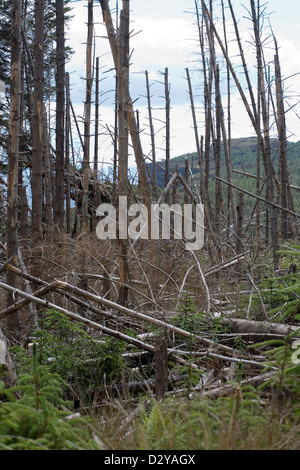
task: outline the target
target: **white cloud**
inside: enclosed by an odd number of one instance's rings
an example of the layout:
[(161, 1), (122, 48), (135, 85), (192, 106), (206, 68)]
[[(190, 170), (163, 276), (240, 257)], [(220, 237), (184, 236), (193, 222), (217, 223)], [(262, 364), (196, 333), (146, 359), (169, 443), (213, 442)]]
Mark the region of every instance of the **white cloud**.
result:
[[(189, 20), (158, 15), (135, 16), (133, 11), (131, 21), (132, 39), (131, 92), (133, 100), (146, 93), (144, 76), (135, 74), (148, 70), (150, 75), (150, 83), (156, 83), (151, 89), (153, 96), (153, 116), (163, 122), (155, 121), (156, 130), (157, 158), (162, 160), (165, 155), (164, 148), (165, 144), (164, 139), (165, 132), (163, 128), (164, 110), (158, 110), (157, 107), (164, 107), (163, 86), (157, 83), (164, 79), (157, 71), (164, 71), (165, 67), (170, 68), (171, 97), (171, 157), (195, 151), (195, 141), (186, 82), (184, 69), (190, 66), (195, 57), (194, 52), (199, 52), (199, 45), (197, 41), (197, 30), (192, 15)], [(80, 77), (84, 78), (85, 72), (86, 26), (87, 8), (79, 2), (74, 10), (75, 16), (72, 21), (68, 35), (70, 39), (69, 44), (76, 51), (68, 67), (73, 85), (72, 98), (79, 116), (83, 114), (83, 107), (85, 83)], [(287, 77), (297, 73), (300, 62), (300, 51), (296, 38), (279, 35), (277, 38), (279, 46), (283, 77)], [(113, 155), (111, 139), (107, 132), (106, 126), (113, 128), (114, 123), (113, 92), (107, 95), (111, 99), (100, 107), (103, 133), (100, 137), (100, 158), (105, 162), (110, 161)], [(239, 95), (232, 90), (231, 102), (232, 108), (232, 134), (234, 138), (254, 135), (254, 131)], [(103, 72), (113, 66), (100, 8), (95, 8), (96, 55), (101, 57), (100, 61)], [(240, 29), (245, 55), (255, 89), (256, 76), (255, 63), (255, 52), (251, 39), (250, 22), (244, 19), (240, 24)], [(144, 101), (141, 99), (134, 104), (140, 113), (141, 126), (144, 130), (141, 135), (145, 155), (151, 151), (150, 138), (147, 134), (147, 109)], [(300, 89), (300, 76), (296, 75), (285, 81), (285, 87), (287, 100), (286, 109), (296, 102), (298, 90)], [(238, 53), (238, 49), (231, 23), (229, 20), (228, 28), (230, 55), (235, 66), (241, 63)], [(288, 130), (295, 134), (294, 139), (300, 136), (300, 120), (292, 109), (287, 115)], [(201, 91), (201, 74), (195, 72), (192, 77), (196, 106), (201, 107), (203, 99)], [(111, 72), (107, 81), (102, 82), (101, 91), (105, 93), (113, 88), (114, 72)], [(270, 47), (266, 49), (266, 61), (273, 61), (274, 48)], [(203, 133), (203, 115), (199, 110), (198, 116), (199, 134)], [(246, 90), (241, 67), (237, 73)], [(134, 158), (131, 154), (130, 164), (134, 164)], [(219, 24), (220, 36), (224, 32)], [(197, 67), (197, 63), (193, 63), (191, 69)], [(224, 107), (227, 100), (224, 96)]]
[(178, 18), (173, 18), (149, 16), (150, 17), (133, 17), (132, 26), (135, 32), (142, 31), (131, 39), (131, 45), (134, 50), (133, 61), (133, 65), (136, 69), (141, 68), (162, 68), (176, 66), (184, 68), (189, 60), (194, 44), (189, 35), (189, 29), (192, 24)]

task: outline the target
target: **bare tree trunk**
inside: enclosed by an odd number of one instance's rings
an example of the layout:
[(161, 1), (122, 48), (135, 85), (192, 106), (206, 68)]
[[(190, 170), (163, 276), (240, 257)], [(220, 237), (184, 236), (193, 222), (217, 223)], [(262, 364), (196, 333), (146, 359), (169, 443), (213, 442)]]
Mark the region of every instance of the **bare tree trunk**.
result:
[[(129, 97), (128, 107), (129, 121), (129, 126), (132, 143), (139, 175), (139, 180), (144, 202), (147, 207), (149, 215), (151, 212), (151, 196), (150, 187), (148, 179), (143, 151), (139, 135), (139, 132), (133, 107), (132, 101)], [(105, 23), (109, 41), (116, 70), (118, 69), (118, 54), (117, 50), (118, 48), (115, 29), (114, 31), (112, 18), (107, 0), (100, 0), (103, 14), (103, 18)]]
[[(129, 192), (128, 169), (128, 141), (129, 133), (128, 112), (129, 90), (129, 0), (123, 0), (123, 9), (120, 14), (119, 39), (119, 55), (118, 82), (119, 136), (119, 196), (123, 196), (127, 197)], [(126, 305), (128, 297), (128, 286), (127, 288), (128, 276), (127, 249), (127, 233), (121, 236), (120, 225), (121, 221), (119, 219), (119, 242), (120, 264), (119, 272), (121, 285), (119, 292), (119, 304)]]
[(189, 70), (190, 69), (186, 68), (186, 73), (187, 77), (191, 109), (192, 113), (193, 125), (195, 137), (196, 147), (198, 159), (199, 168), (200, 176), (200, 194), (202, 197), (203, 193), (203, 187), (204, 183), (203, 178), (203, 161), (202, 154), (199, 137), (197, 121), (195, 108), (194, 101), (192, 86), (191, 81)]
[[(166, 68), (165, 71), (164, 75), (165, 93), (165, 98), (166, 104), (165, 108), (166, 118), (166, 149), (165, 170), (165, 185), (166, 187), (168, 183), (170, 178), (170, 94), (169, 75), (168, 68)], [(169, 192), (168, 192), (165, 197), (165, 202), (169, 204)]]
[(69, 74), (66, 74), (65, 86), (66, 92), (66, 109), (65, 132), (65, 182), (66, 190), (65, 188), (66, 198), (66, 232), (69, 236), (71, 233), (71, 182), (70, 175), (71, 177), (70, 158), (70, 134), (71, 130), (70, 113), (70, 85)]
[[(185, 158), (185, 168), (184, 179), (187, 186), (189, 186), (189, 182), (190, 176), (189, 172), (190, 168), (189, 166), (189, 162), (187, 158)], [(189, 204), (190, 202), (189, 196), (185, 190), (184, 192), (184, 204)]]
[(112, 199), (115, 203), (117, 192), (117, 187), (118, 165), (118, 147), (117, 143), (118, 137), (118, 75), (116, 72), (116, 76), (115, 83), (116, 81), (115, 94), (115, 105), (114, 114), (115, 118), (114, 123), (114, 133), (113, 140), (114, 144), (113, 161), (113, 176), (112, 195)]
[[(288, 168), (287, 142), (285, 114), (283, 93), (280, 64), (277, 44), (275, 40), (276, 48), (276, 55), (274, 56), (275, 68), (276, 97), (277, 105), (277, 127), (278, 131), (279, 153), (280, 191), (280, 203), (283, 208), (289, 208), (288, 185), (289, 185)], [(281, 235), (284, 241), (289, 238), (288, 228), (289, 226), (288, 215), (285, 211), (281, 211)]]
[(32, 140), (33, 144), (32, 155), (32, 239), (34, 243), (40, 243), (42, 240), (42, 164), (43, 142), (43, 84), (44, 80), (43, 75), (43, 63), (44, 31), (44, 0), (35, 0), (35, 33), (34, 56), (34, 104), (33, 117)]
[(99, 105), (100, 107), (99, 101), (100, 75), (99, 77), (100, 72), (99, 63), (99, 57), (97, 57), (96, 60), (96, 72), (95, 93), (95, 131), (94, 152), (94, 177), (97, 178), (98, 172), (98, 164), (99, 150), (98, 152), (99, 144)]
[(243, 250), (242, 235), (243, 237), (243, 205), (244, 207), (243, 198), (243, 193), (239, 192), (238, 197), (237, 216), (236, 237), (236, 253), (238, 254), (242, 252)]
[(151, 99), (149, 79), (149, 75), (148, 71), (145, 72), (146, 80), (147, 97), (148, 105), (148, 110), (149, 122), (151, 141), (151, 145), (152, 167), (152, 172), (153, 186), (152, 191), (153, 199), (156, 201), (158, 195), (157, 192), (158, 191), (157, 184), (157, 176), (156, 159), (155, 136), (152, 113)]
[[(269, 129), (269, 118), (267, 106), (265, 85), (264, 76), (262, 54), (262, 50), (258, 20), (259, 14), (257, 16), (255, 5), (255, 1), (251, 0), (251, 8), (256, 50), (258, 71), (259, 77), (261, 96), (262, 118), (264, 137), (264, 152), (263, 156), (265, 161), (265, 169), (267, 184), (267, 199), (272, 202), (274, 202), (274, 184), (273, 175), (274, 171), (271, 156), (271, 151)], [(278, 247), (277, 218), (277, 211), (273, 204), (270, 208), (270, 213), (271, 235), (273, 254), (274, 270), (278, 270)]]
[(50, 142), (47, 124), (47, 116), (45, 108), (43, 114), (43, 147), (44, 179), (45, 202), (46, 222), (46, 237), (47, 241), (52, 241), (54, 232), (52, 206), (53, 208), (52, 180), (50, 158)]
[(219, 70), (219, 66), (215, 63), (215, 89), (216, 111), (216, 138), (214, 144), (215, 168), (215, 173), (217, 177), (216, 181), (215, 196), (216, 205), (215, 209), (216, 219), (215, 223), (216, 225), (216, 232), (219, 237), (221, 233), (221, 226), (222, 200), (222, 193), (221, 184), (218, 178), (220, 177), (221, 143), (221, 104), (220, 87)]
[(82, 209), (82, 233), (87, 235), (88, 229), (88, 218), (89, 190), (90, 168), (90, 131), (92, 90), (92, 54), (93, 32), (93, 0), (88, 0), (88, 31), (86, 55), (86, 93), (85, 110), (84, 133), (84, 145), (83, 168), (83, 186)]
[(64, 27), (64, 0), (56, 0), (56, 42), (57, 46), (56, 65), (56, 147), (56, 157), (55, 194), (55, 201), (54, 212), (55, 226), (59, 233), (63, 233), (64, 227), (64, 158), (65, 136), (65, 67), (64, 50), (65, 46)]
[[(26, 189), (24, 186), (23, 175), (23, 159), (19, 157), (18, 168), (18, 212), (19, 234), (21, 239), (28, 239), (28, 202), (27, 198)], [(20, 111), (19, 130), (21, 134), (19, 143), (20, 153), (23, 153), (25, 146), (25, 140), (23, 131), (24, 125), (24, 100), (25, 78), (25, 68), (26, 52), (23, 46), (21, 53), (21, 65), (20, 88)], [(26, 15), (26, 11), (23, 8), (23, 19)]]
[(158, 342), (158, 343), (154, 348), (155, 373), (155, 397), (157, 401), (163, 400), (167, 390), (168, 382), (168, 354), (166, 341), (162, 337)]
[(98, 170), (99, 148), (99, 114), (100, 104), (99, 100), (100, 94), (100, 73), (99, 56), (96, 59), (96, 67), (95, 90), (95, 126), (94, 149), (93, 176), (93, 189), (92, 204), (91, 227), (91, 231), (95, 229), (96, 225), (96, 210), (100, 203), (100, 189), (98, 177)]
[[(18, 230), (17, 226), (18, 220), (18, 173), (19, 151), (19, 136), (20, 114), (20, 87), (21, 69), (20, 65), (21, 57), (21, 49), (20, 45), (21, 35), (21, 26), (22, 4), (21, 0), (13, 0), (12, 7), (12, 26), (11, 49), (11, 81), (10, 86), (11, 98), (9, 128), (8, 153), (7, 199), (7, 221), (6, 225), (7, 233), (7, 255), (8, 259), (14, 256), (14, 264), (17, 265), (18, 261)], [(7, 322), (7, 327), (9, 335), (12, 340), (17, 342), (20, 338), (19, 314), (17, 312), (8, 317)], [(7, 272), (7, 283), (12, 287), (17, 287), (17, 280), (15, 274)], [(14, 303), (14, 297), (12, 293), (8, 293), (7, 300), (8, 306)]]

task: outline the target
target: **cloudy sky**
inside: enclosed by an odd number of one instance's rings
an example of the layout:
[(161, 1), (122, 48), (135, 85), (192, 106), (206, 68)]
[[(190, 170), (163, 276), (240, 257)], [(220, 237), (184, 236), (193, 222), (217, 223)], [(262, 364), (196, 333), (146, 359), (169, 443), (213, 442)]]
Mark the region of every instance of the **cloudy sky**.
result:
[[(151, 87), (153, 114), (155, 121), (156, 140), (158, 159), (164, 159), (165, 134), (163, 126), (165, 101), (164, 97), (163, 72), (167, 66), (169, 73), (171, 104), (171, 157), (194, 151), (195, 147), (185, 68), (189, 68), (191, 74), (197, 112), (199, 132), (203, 130), (203, 120), (202, 107), (203, 103), (199, 49), (194, 11), (194, 0), (131, 0), (131, 28), (132, 32), (131, 45), (132, 50), (130, 88), (131, 96), (139, 112), (143, 146), (146, 156), (150, 151), (150, 143), (145, 95), (145, 70), (149, 72)], [(267, 12), (279, 45), (286, 97), (286, 107), (296, 105), (300, 91), (300, 53), (300, 0), (271, 0), (267, 6)], [(95, 0), (95, 55), (100, 57), (101, 77), (101, 125), (100, 148), (101, 160), (105, 163), (110, 160), (112, 153), (111, 139), (107, 134), (107, 127), (113, 127), (114, 73), (99, 2)], [(72, 86), (71, 97), (78, 116), (83, 116), (83, 103), (85, 95), (85, 55), (87, 8), (87, 1), (72, 1), (74, 16), (69, 26), (68, 39), (75, 52), (67, 68), (70, 73)], [(244, 137), (254, 134), (238, 94), (232, 88), (233, 137)], [(244, 40), (245, 51), (249, 67), (255, 63), (255, 54), (250, 42), (251, 24), (247, 17), (247, 10), (240, 4), (249, 5), (248, 0), (241, 1), (233, 0), (232, 2), (240, 22), (241, 34)], [(300, 140), (300, 123), (296, 106), (287, 113), (290, 140)], [(235, 41), (230, 41), (231, 55), (233, 59), (237, 51)], [(267, 60), (272, 60), (273, 50), (269, 45), (266, 49)], [(116, 0), (110, 0), (110, 6), (114, 16)], [(220, 2), (216, 0), (216, 15), (220, 14), (217, 6)], [(228, 35), (232, 30), (230, 23), (228, 23)]]

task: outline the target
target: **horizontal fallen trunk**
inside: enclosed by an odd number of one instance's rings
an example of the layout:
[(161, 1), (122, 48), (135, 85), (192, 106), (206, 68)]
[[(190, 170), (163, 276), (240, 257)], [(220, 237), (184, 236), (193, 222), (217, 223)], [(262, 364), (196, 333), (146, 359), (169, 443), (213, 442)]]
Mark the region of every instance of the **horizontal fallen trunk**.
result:
[(217, 387), (213, 389), (203, 391), (202, 396), (206, 396), (212, 398), (223, 397), (232, 395), (236, 391), (237, 387), (241, 388), (245, 386), (250, 385), (254, 387), (257, 387), (267, 381), (275, 375), (277, 371), (272, 371), (257, 376), (245, 379), (238, 385), (230, 384), (226, 384), (222, 386)]
[(221, 318), (220, 321), (227, 326), (228, 326), (233, 333), (241, 333), (264, 334), (268, 334), (268, 339), (272, 339), (272, 335), (274, 335), (274, 339), (278, 339), (278, 335), (286, 337), (294, 333), (296, 337), (300, 336), (300, 327), (275, 323), (264, 321), (255, 321), (243, 319)]

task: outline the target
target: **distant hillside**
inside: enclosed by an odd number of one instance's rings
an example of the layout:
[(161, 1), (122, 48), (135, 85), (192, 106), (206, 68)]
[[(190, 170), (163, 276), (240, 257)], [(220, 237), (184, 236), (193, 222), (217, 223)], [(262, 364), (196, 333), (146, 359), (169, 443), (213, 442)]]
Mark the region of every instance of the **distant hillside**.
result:
[[(237, 170), (243, 170), (252, 174), (256, 174), (257, 141), (256, 137), (233, 139), (231, 143), (231, 159), (233, 168)], [(292, 184), (300, 185), (300, 141), (298, 142), (288, 142), (288, 157), (291, 180)], [(185, 166), (185, 159), (189, 159), (188, 160), (195, 176), (196, 181), (199, 170), (197, 152), (178, 156), (170, 160), (170, 171), (173, 172), (176, 166), (178, 166), (178, 170), (182, 176), (184, 176)], [(157, 170), (158, 185), (163, 187), (165, 180), (165, 173), (163, 168), (165, 168), (165, 161), (160, 161)], [(272, 152), (272, 156), (276, 172), (278, 165), (278, 143), (277, 139), (271, 139)], [(210, 167), (210, 178), (213, 178), (215, 173), (213, 151), (211, 148)], [(226, 169), (225, 162), (224, 151), (221, 154), (221, 173), (225, 176)], [(152, 175), (152, 162), (148, 166)]]

